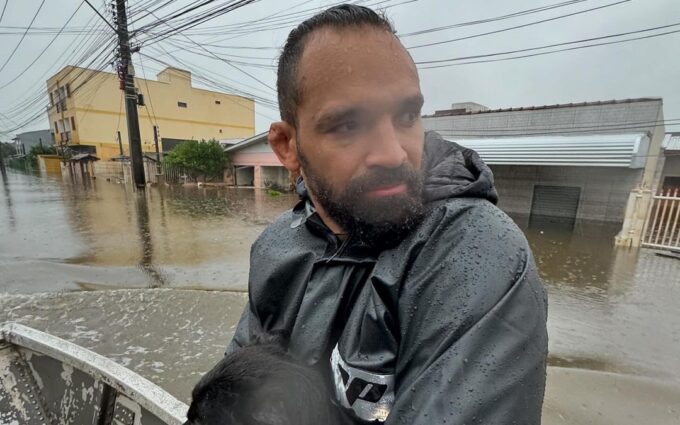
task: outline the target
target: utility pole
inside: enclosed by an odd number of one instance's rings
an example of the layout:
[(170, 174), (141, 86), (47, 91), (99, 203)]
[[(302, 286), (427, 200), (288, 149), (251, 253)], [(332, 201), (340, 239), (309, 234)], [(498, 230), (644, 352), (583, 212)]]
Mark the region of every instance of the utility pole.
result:
[(7, 177), (7, 176), (4, 159), (3, 148), (4, 143), (0, 142), (0, 173), (2, 176), (5, 181)]
[(124, 155), (124, 152), (122, 142), (121, 135), (120, 131), (117, 131), (117, 136), (119, 147), (120, 154), (121, 160)]
[(144, 189), (146, 185), (142, 152), (137, 105), (138, 97), (134, 85), (134, 69), (131, 57), (131, 51), (128, 32), (125, 0), (116, 0), (116, 19), (118, 30), (120, 61), (118, 72), (121, 83), (121, 88), (124, 92), (129, 144), (129, 150), (132, 167), (133, 180), (137, 188)]
[(156, 155), (156, 169), (157, 175), (161, 175), (161, 159), (159, 149), (158, 132), (158, 128), (155, 124), (153, 127), (154, 139)]

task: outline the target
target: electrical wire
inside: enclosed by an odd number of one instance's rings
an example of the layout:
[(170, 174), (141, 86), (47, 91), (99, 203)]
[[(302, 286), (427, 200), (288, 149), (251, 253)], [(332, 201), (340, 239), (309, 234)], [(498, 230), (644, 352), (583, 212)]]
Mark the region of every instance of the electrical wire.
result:
[(489, 23), (543, 12), (550, 10), (569, 6), (591, 0), (571, 0), (562, 2), (520, 11), (494, 17), (464, 22), (443, 26), (426, 29), (402, 34), (398, 34), (399, 38), (404, 38), (452, 29)]
[(118, 32), (116, 28), (96, 9), (89, 1), (90, 0), (84, 0), (88, 5), (113, 31), (117, 33)]
[(497, 30), (485, 32), (457, 38), (440, 41), (408, 46), (407, 49), (411, 50), (456, 42), (505, 32), (537, 25), (583, 14), (619, 5), (625, 3), (632, 1), (630, 0), (623, 0), (596, 7), (562, 15), (551, 18), (530, 22), (525, 24), (508, 27)]
[[(451, 63), (440, 65), (425, 66), (423, 67), (419, 66), (419, 69), (431, 69), (455, 66), (483, 63), (506, 61), (527, 58), (583, 49), (623, 43), (653, 38), (679, 33), (680, 30), (674, 30), (651, 35), (607, 42), (590, 44), (586, 45), (554, 50), (550, 51), (504, 58)], [(483, 55), (474, 55), (477, 57), (490, 57), (507, 54), (520, 52), (540, 50), (556, 46), (573, 44), (583, 42), (588, 40), (575, 41), (518, 50), (513, 52), (500, 52)], [(628, 34), (632, 34), (655, 30), (655, 28), (614, 35), (600, 37), (589, 39), (592, 40), (604, 39)], [(459, 60), (464, 60), (462, 59), (453, 58), (448, 60), (434, 61), (416, 62), (417, 65), (420, 64), (444, 62)], [(680, 23), (656, 28), (665, 28), (680, 25)]]
[(8, 56), (3, 64), (0, 68), (0, 73), (5, 68), (12, 58), (22, 43), (26, 36), (26, 34), (34, 22), (42, 8), (46, 0), (42, 0), (41, 4), (31, 20), (29, 25), (14, 49), (9, 56)]
[(2, 10), (2, 12), (0, 12), (0, 23), (1, 23), (3, 18), (5, 14), (5, 12), (9, 2), (9, 0), (6, 0)]
[(61, 28), (60, 32), (58, 32), (46, 46), (32, 62), (12, 79), (6, 83), (0, 86), (0, 90), (8, 86), (15, 81), (25, 74), (25, 72), (29, 70), (44, 54), (49, 48), (57, 39), (61, 33), (64, 29), (77, 13), (80, 8), (83, 4), (81, 1), (76, 9)]

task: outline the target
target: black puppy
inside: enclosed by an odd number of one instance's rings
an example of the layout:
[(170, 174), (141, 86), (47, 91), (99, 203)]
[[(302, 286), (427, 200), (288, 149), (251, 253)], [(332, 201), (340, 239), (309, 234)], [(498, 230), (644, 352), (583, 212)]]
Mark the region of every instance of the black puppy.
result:
[(192, 391), (192, 402), (188, 411), (186, 425), (332, 425), (346, 423), (338, 409), (331, 401), (329, 393), (319, 373), (311, 368), (301, 364), (285, 353), (278, 343), (267, 343), (244, 347), (223, 358), (212, 370), (205, 374)]

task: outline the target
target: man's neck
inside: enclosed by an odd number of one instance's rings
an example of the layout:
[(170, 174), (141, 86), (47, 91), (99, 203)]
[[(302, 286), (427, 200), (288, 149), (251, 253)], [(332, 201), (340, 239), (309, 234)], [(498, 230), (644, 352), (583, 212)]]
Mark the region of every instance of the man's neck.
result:
[(317, 214), (318, 214), (322, 221), (328, 228), (332, 233), (336, 235), (339, 239), (344, 240), (347, 236), (347, 232), (334, 220), (330, 216), (316, 199), (312, 193), (308, 191), (308, 194), (313, 204)]

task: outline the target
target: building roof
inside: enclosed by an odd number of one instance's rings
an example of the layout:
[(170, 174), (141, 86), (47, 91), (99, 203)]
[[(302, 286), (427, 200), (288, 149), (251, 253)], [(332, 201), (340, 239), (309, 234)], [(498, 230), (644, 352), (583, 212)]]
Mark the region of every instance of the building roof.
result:
[(85, 153), (81, 154), (75, 155), (68, 160), (72, 162), (97, 161), (101, 158), (99, 158), (93, 154), (89, 153)]
[(625, 99), (575, 103), (535, 106), (480, 110), (465, 111), (458, 109), (440, 110), (431, 115), (423, 115), (423, 118), (427, 118), (447, 116), (485, 114), (501, 112), (526, 111), (531, 110), (543, 110), (563, 108), (581, 107), (586, 106), (596, 106), (645, 102), (662, 102), (662, 98), (654, 97), (650, 97), (648, 98), (641, 98)]
[(676, 132), (674, 133), (670, 133), (666, 134), (662, 144), (662, 148), (666, 151), (680, 151), (680, 133)]
[(227, 147), (223, 150), (230, 153), (238, 151), (247, 147), (264, 141), (266, 143), (268, 132), (263, 132), (242, 141), (233, 145)]
[(649, 144), (649, 139), (645, 134), (611, 134), (607, 135), (597, 134), (570, 136), (510, 137), (506, 137), (471, 139), (461, 139), (445, 138), (468, 148), (475, 150), (486, 163), (492, 165), (586, 166), (607, 167), (640, 168), (644, 167)]

